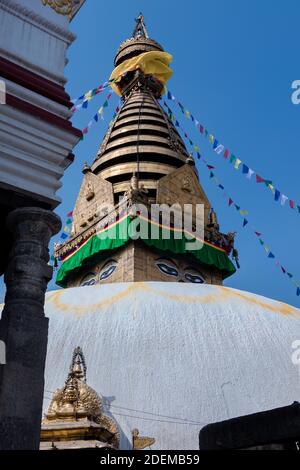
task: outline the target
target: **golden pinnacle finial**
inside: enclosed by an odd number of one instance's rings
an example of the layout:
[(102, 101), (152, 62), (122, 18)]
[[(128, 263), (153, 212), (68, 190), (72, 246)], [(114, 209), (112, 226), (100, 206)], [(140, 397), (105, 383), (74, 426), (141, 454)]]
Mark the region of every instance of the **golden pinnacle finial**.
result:
[(138, 18), (135, 19), (136, 23), (136, 25), (132, 35), (133, 38), (139, 38), (143, 37), (147, 39), (149, 38), (149, 36), (146, 27), (142, 13), (140, 13), (138, 17)]
[(78, 379), (83, 381), (86, 382), (86, 365), (84, 356), (81, 348), (79, 347), (78, 347), (74, 349), (72, 360), (70, 367), (70, 376), (74, 376)]

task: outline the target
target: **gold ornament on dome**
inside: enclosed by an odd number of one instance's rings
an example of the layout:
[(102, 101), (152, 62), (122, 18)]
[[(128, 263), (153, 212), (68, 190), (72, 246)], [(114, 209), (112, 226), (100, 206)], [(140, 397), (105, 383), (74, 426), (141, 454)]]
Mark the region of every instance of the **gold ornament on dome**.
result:
[(148, 437), (146, 436), (140, 437), (139, 435), (139, 431), (138, 429), (134, 429), (132, 432), (132, 445), (134, 450), (143, 450), (148, 447), (155, 444), (156, 441), (155, 438)]
[(65, 16), (68, 16), (70, 20), (72, 19), (78, 8), (80, 6), (81, 0), (42, 0), (44, 6), (49, 6), (56, 11), (54, 12), (56, 12)]

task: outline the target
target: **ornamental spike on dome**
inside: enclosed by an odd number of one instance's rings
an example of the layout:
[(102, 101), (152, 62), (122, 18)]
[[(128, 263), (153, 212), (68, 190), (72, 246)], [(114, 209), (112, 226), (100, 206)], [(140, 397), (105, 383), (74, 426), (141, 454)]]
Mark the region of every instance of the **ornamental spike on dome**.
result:
[(132, 37), (137, 38), (143, 37), (147, 39), (149, 39), (149, 37), (144, 20), (142, 13), (140, 13), (138, 17), (135, 21), (136, 21), (136, 25), (132, 35)]
[(87, 371), (84, 355), (82, 350), (80, 347), (76, 347), (73, 353), (72, 361), (70, 367), (70, 375), (74, 376), (78, 379), (83, 381), (86, 382), (86, 369)]

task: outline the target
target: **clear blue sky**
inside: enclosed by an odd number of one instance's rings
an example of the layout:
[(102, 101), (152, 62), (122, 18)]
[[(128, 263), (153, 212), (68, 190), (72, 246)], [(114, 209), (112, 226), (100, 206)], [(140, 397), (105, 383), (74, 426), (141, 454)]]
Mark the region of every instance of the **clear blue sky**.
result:
[[(150, 36), (162, 44), (174, 57), (172, 67), (175, 72), (168, 86), (182, 103), (237, 156), (264, 177), (270, 179), (283, 193), (300, 202), (299, 185), (299, 147), (300, 107), (291, 103), (291, 82), (300, 78), (298, 54), (300, 5), (299, 0), (189, 0), (182, 2), (152, 0), (148, 1), (115, 1), (111, 3), (95, 0), (88, 0), (71, 25), (78, 38), (68, 52), (69, 62), (66, 70), (68, 81), (67, 90), (71, 96), (75, 97), (105, 81), (113, 68), (113, 58), (120, 43), (132, 33), (135, 18), (142, 10)], [(300, 281), (299, 249), (297, 241), (300, 225), (300, 214), (273, 201), (271, 192), (235, 171), (223, 158), (219, 157), (181, 114), (178, 108), (173, 107), (182, 125), (201, 148), (203, 155), (216, 166), (215, 172), (233, 199), (243, 208), (249, 210), (249, 225), (255, 225), (263, 234), (264, 239), (283, 264)], [(234, 208), (229, 208), (218, 188), (209, 181), (207, 170), (199, 163), (200, 180), (218, 215), (222, 231), (238, 231), (236, 245), (240, 254), (241, 269), (231, 278), (226, 281), (227, 286), (247, 290), (299, 306), (300, 300), (290, 282), (267, 256), (250, 229), (242, 227), (242, 219)], [(117, 102), (115, 95), (106, 114), (106, 120), (94, 125), (87, 138), (75, 148), (76, 159), (65, 175), (60, 195), (63, 201), (57, 211), (63, 220), (73, 207), (82, 179), (81, 169), (85, 160), (92, 163)], [(86, 125), (104, 99), (104, 94), (97, 96), (89, 109), (80, 111), (74, 118), (74, 125), (81, 128)], [(55, 287), (52, 281), (50, 289)]]

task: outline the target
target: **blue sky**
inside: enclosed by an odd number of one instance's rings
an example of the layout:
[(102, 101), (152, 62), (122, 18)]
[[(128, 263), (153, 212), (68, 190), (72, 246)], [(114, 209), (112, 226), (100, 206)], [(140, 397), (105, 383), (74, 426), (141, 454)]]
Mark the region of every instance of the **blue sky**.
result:
[[(134, 19), (142, 10), (150, 36), (162, 44), (174, 57), (172, 65), (174, 73), (168, 87), (196, 118), (239, 158), (264, 177), (270, 179), (282, 192), (300, 203), (299, 184), (299, 149), (300, 107), (291, 103), (291, 83), (300, 77), (298, 56), (300, 3), (296, 0), (189, 0), (185, 2), (163, 1), (115, 1), (110, 3), (94, 0), (88, 0), (71, 25), (78, 37), (68, 52), (69, 63), (66, 70), (68, 81), (67, 90), (73, 98), (105, 81), (113, 68), (113, 58), (120, 43), (131, 35), (134, 25)], [(241, 268), (234, 276), (225, 282), (226, 286), (247, 290), (299, 306), (300, 298), (295, 295), (296, 289), (268, 257), (253, 234), (252, 225), (262, 232), (264, 240), (284, 266), (300, 281), (299, 251), (297, 241), (300, 225), (300, 213), (273, 201), (272, 192), (253, 181), (249, 181), (221, 157), (216, 155), (208, 144), (194, 129), (190, 121), (186, 120), (177, 107), (173, 106), (175, 114), (194, 142), (200, 146), (203, 155), (215, 168), (215, 173), (233, 200), (249, 212), (249, 225), (242, 229), (242, 219), (235, 209), (229, 207), (220, 190), (209, 179), (207, 168), (199, 164), (200, 181), (216, 211), (223, 231), (238, 231), (236, 245), (239, 251)], [(73, 208), (82, 178), (81, 169), (85, 160), (91, 163), (101, 142), (117, 103), (117, 97), (113, 96), (105, 120), (94, 125), (86, 139), (75, 148), (76, 160), (65, 174), (60, 195), (62, 202), (57, 211), (64, 221), (68, 212)], [(88, 109), (80, 111), (73, 119), (75, 126), (83, 129), (105, 98), (102, 94), (96, 97)], [(56, 288), (53, 280), (48, 288)]]

